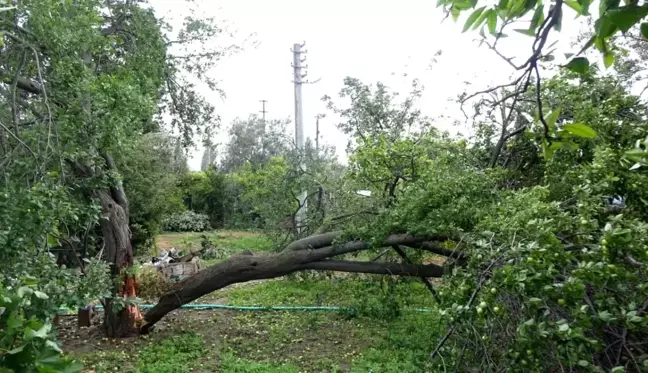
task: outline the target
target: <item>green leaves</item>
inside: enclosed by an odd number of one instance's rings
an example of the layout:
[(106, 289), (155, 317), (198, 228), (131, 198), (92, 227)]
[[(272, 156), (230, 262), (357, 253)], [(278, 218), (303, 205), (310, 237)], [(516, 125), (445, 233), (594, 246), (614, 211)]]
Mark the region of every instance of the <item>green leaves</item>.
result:
[(614, 55), (610, 52), (606, 52), (604, 55), (603, 60), (604, 58), (604, 65), (607, 69), (608, 68), (614, 64), (614, 59), (615, 61)]
[(643, 37), (647, 39), (648, 39), (648, 23), (644, 23), (646, 22), (642, 23), (640, 27), (640, 31)]
[(529, 29), (535, 31), (538, 26), (544, 21), (544, 6), (545, 5), (541, 4), (537, 6), (531, 21)]
[(32, 288), (28, 286), (22, 286), (18, 289), (17, 293), (18, 297), (23, 298), (26, 296), (30, 295), (34, 292)]
[(568, 6), (574, 10), (579, 14), (577, 15), (589, 15), (589, 10), (590, 0), (564, 0), (564, 4)]
[[(597, 49), (604, 54), (604, 63), (607, 68), (614, 63), (614, 57), (611, 53), (608, 46), (608, 39), (612, 36), (619, 30), (625, 33), (638, 23), (648, 15), (648, 6), (644, 5), (640, 6), (630, 5), (619, 7), (619, 0), (607, 0), (600, 3), (600, 12), (601, 16), (595, 23), (595, 30), (596, 34), (592, 40)], [(648, 26), (644, 27), (642, 24), (641, 28), (642, 36), (648, 34)], [(589, 43), (583, 50), (592, 44)]]
[(584, 57), (576, 57), (571, 60), (571, 61), (564, 66), (571, 71), (581, 74), (585, 74), (589, 72), (590, 64), (588, 59)]
[(495, 35), (496, 31), (497, 21), (497, 14), (494, 10), (490, 9), (487, 18), (487, 22), (489, 30), (491, 34)]
[(484, 11), (481, 12), (481, 13), (474, 23), (472, 27), (473, 30), (477, 29), (477, 28), (483, 24), (487, 17), (488, 17), (489, 13), (493, 11), (491, 8), (490, 10)]
[(61, 353), (63, 352), (60, 347), (57, 343), (51, 340), (47, 340), (45, 343), (46, 346), (55, 351), (59, 353)]
[(43, 317), (38, 317), (40, 309), (35, 310), (32, 302), (34, 297), (43, 300), (49, 299), (48, 295), (36, 289), (36, 284), (31, 283), (27, 286), (19, 286), (15, 289), (0, 288), (0, 302), (3, 313), (1, 314), (3, 325), (2, 331), (3, 336), (0, 340), (0, 364), (6, 371), (15, 372), (75, 373), (80, 371), (82, 367), (79, 363), (67, 359), (62, 356), (60, 346), (53, 340), (52, 331), (52, 325)]
[(648, 6), (642, 6), (640, 7), (636, 6), (626, 6), (616, 9), (612, 9), (607, 11), (606, 15), (622, 32), (626, 32), (635, 25), (641, 20), (648, 14)]
[(620, 3), (620, 0), (600, 0), (599, 7), (599, 15), (603, 15), (607, 10), (619, 8), (618, 7)]
[(545, 119), (545, 121), (549, 127), (549, 128), (551, 132), (555, 131), (555, 125), (560, 115), (561, 109), (560, 105), (559, 107), (558, 107), (554, 110), (550, 113), (549, 113)]
[(51, 329), (51, 324), (44, 324), (40, 329), (36, 330), (34, 330), (28, 327), (25, 330), (24, 334), (24, 338), (27, 342), (35, 338), (45, 339), (48, 335)]
[(597, 137), (597, 132), (590, 127), (584, 124), (580, 123), (571, 123), (569, 124), (565, 124), (563, 127), (564, 130), (576, 136), (592, 139)]
[(515, 29), (515, 31), (520, 33), (524, 35), (535, 37), (536, 31), (539, 25), (544, 22), (544, 5), (540, 3), (536, 8), (533, 15), (528, 29)]
[(469, 16), (464, 25), (463, 32), (467, 31), (475, 22), (481, 15), (485, 9), (485, 7), (480, 7), (482, 8), (477, 9)]
[[(599, 44), (614, 34), (618, 29), (618, 28), (611, 20), (607, 15), (604, 15), (595, 22), (595, 30), (596, 34), (593, 41), (594, 43), (598, 42)], [(604, 50), (603, 48), (599, 48), (599, 50)]]
[(545, 138), (542, 144), (543, 156), (545, 160), (549, 160), (553, 155), (556, 151), (562, 148), (565, 148), (573, 150), (578, 149), (578, 145), (571, 141), (563, 140), (553, 140), (549, 145)]
[(536, 35), (535, 31), (530, 29), (515, 29), (513, 30), (524, 35), (532, 37), (535, 37)]
[(583, 11), (581, 4), (574, 0), (564, 0), (564, 4), (575, 10), (579, 15), (582, 14), (582, 9)]

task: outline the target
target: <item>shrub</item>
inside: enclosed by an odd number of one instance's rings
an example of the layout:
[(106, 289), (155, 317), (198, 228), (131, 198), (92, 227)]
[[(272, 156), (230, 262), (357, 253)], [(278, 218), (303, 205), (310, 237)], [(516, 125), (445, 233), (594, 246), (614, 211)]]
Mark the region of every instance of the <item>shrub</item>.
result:
[(165, 231), (178, 232), (202, 232), (211, 229), (208, 215), (198, 214), (192, 211), (187, 211), (182, 213), (174, 214), (163, 222), (163, 227)]
[(160, 271), (158, 271), (157, 267), (149, 266), (140, 269), (137, 273), (138, 293), (138, 297), (147, 301), (158, 299), (169, 290), (170, 290), (174, 283), (172, 281), (166, 280)]

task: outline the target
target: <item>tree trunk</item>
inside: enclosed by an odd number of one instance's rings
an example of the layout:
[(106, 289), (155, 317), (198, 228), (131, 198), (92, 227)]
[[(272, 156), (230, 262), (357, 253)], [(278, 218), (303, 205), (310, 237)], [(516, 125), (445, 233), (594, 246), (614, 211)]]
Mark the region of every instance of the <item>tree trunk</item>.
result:
[[(111, 187), (93, 191), (94, 196), (100, 201), (102, 217), (100, 221), (101, 235), (103, 239), (103, 257), (111, 266), (111, 274), (117, 281), (113, 294), (127, 299), (135, 297), (137, 293), (137, 286), (135, 276), (130, 272), (133, 265), (133, 255), (130, 237), (128, 201), (122, 185), (120, 181)], [(134, 306), (121, 307), (116, 305), (113, 298), (107, 298), (102, 301), (104, 308), (104, 325), (107, 336), (112, 338), (129, 336), (137, 331), (136, 324), (142, 320), (142, 314), (138, 307)], [(96, 173), (93, 169), (76, 161), (68, 160), (77, 176), (81, 178), (90, 178)], [(107, 170), (116, 170), (112, 157), (104, 155)]]
[[(97, 194), (101, 204), (103, 217), (100, 223), (104, 244), (104, 257), (111, 265), (111, 273), (114, 278), (120, 278), (119, 285), (115, 288), (115, 293), (124, 298), (136, 297), (136, 279), (129, 271), (133, 264), (133, 257), (129, 231), (127, 210), (117, 200), (125, 201), (125, 197), (115, 198), (106, 190), (100, 190)], [(107, 337), (123, 337), (133, 334), (136, 330), (136, 324), (142, 317), (141, 313), (137, 307), (131, 306), (116, 310), (112, 299), (104, 299), (104, 325)], [(117, 192), (124, 193), (120, 188), (115, 188)]]

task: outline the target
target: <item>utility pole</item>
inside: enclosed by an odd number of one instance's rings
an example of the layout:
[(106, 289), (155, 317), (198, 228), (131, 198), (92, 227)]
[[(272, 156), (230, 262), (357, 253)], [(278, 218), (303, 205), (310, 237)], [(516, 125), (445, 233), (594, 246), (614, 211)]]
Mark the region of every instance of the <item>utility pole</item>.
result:
[[(306, 61), (301, 55), (306, 52), (302, 50), (306, 43), (300, 44), (295, 43), (292, 48), (293, 56), (293, 61), (292, 65), (293, 69), (294, 96), (295, 100), (295, 142), (298, 150), (301, 154), (303, 160), (303, 153), (305, 140), (303, 122), (303, 108), (302, 91), (303, 79), (307, 76), (301, 70), (308, 67), (301, 64)], [(307, 191), (303, 190), (298, 196), (300, 207), (296, 214), (295, 223), (297, 227), (297, 231), (301, 233), (305, 230), (305, 226), (307, 222)], [(299, 168), (306, 170), (306, 165), (302, 161)]]
[(262, 104), (262, 111), (261, 109), (262, 117), (262, 132), (260, 138), (262, 152), (265, 156), (265, 144), (266, 124), (266, 115), (267, 111), (266, 110), (266, 106), (267, 100), (259, 100)]
[(315, 144), (316, 152), (320, 151), (319, 150), (319, 116), (317, 116), (316, 119), (316, 133)]
[(262, 104), (262, 110), (260, 111), (262, 114), (262, 118), (264, 124), (266, 120), (266, 115), (267, 111), (266, 110), (266, 106), (267, 100), (260, 100), (260, 101)]
[(320, 119), (325, 118), (327, 114), (323, 114), (321, 113), (316, 115), (316, 132), (315, 145), (317, 156), (319, 156), (319, 144), (320, 130), (319, 123)]

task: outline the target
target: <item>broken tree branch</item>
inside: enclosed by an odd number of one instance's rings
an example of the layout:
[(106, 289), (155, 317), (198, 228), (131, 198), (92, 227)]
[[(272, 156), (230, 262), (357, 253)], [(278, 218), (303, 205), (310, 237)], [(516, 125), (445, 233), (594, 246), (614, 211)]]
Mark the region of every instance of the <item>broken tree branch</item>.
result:
[[(19, 76), (16, 80), (16, 85), (19, 89), (35, 94), (41, 94), (43, 91), (41, 85), (31, 80)], [(12, 84), (13, 79), (13, 75), (0, 67), (0, 76), (3, 82), (7, 84)]]
[(220, 289), (234, 283), (279, 277), (298, 271), (309, 269), (399, 275), (440, 277), (444, 272), (442, 267), (435, 265), (411, 265), (387, 263), (341, 261), (337, 260), (325, 260), (331, 257), (368, 249), (396, 245), (413, 245), (421, 242), (426, 238), (403, 234), (392, 235), (376, 245), (361, 241), (353, 241), (338, 245), (330, 245), (334, 239), (340, 235), (339, 233), (318, 235), (297, 241), (301, 243), (301, 247), (311, 249), (291, 250), (287, 248), (300, 246), (291, 244), (282, 252), (272, 255), (241, 255), (233, 256), (213, 266), (209, 267), (182, 281), (172, 290), (161, 297), (157, 305), (147, 312), (140, 330), (143, 333), (147, 333), (153, 325), (171, 311), (204, 295)]
[(437, 265), (432, 264), (424, 265), (420, 265), (408, 263), (386, 263), (336, 260), (324, 260), (321, 261), (306, 263), (299, 266), (297, 270), (327, 270), (345, 272), (389, 275), (400, 276), (423, 277), (427, 282), (427, 277), (441, 277), (443, 274), (443, 268)]
[[(437, 303), (437, 304), (441, 304), (441, 300), (438, 295), (434, 288), (427, 278), (433, 276), (425, 276), (421, 275), (420, 277), (422, 281), (430, 292)], [(392, 247), (406, 263), (413, 263), (407, 256), (405, 252), (397, 245), (393, 245)], [(443, 273), (442, 267), (436, 266), (439, 267)], [(439, 275), (434, 277), (440, 277)]]
[[(335, 240), (343, 237), (343, 232), (339, 231), (331, 232), (309, 236), (291, 243), (284, 248), (284, 251), (295, 251), (312, 249), (316, 249), (332, 245)], [(384, 246), (390, 246), (395, 243), (387, 243), (393, 241), (399, 244), (409, 246), (408, 242), (412, 242), (417, 245), (416, 248), (428, 251), (435, 252), (432, 244), (421, 244), (424, 242), (435, 241), (458, 240), (454, 237), (442, 235), (414, 236), (406, 234), (390, 235), (384, 242)], [(352, 241), (345, 244), (346, 245), (355, 242), (361, 242), (359, 241)], [(441, 254), (439, 255), (450, 256), (446, 254)], [(444, 248), (439, 251), (443, 252)]]

